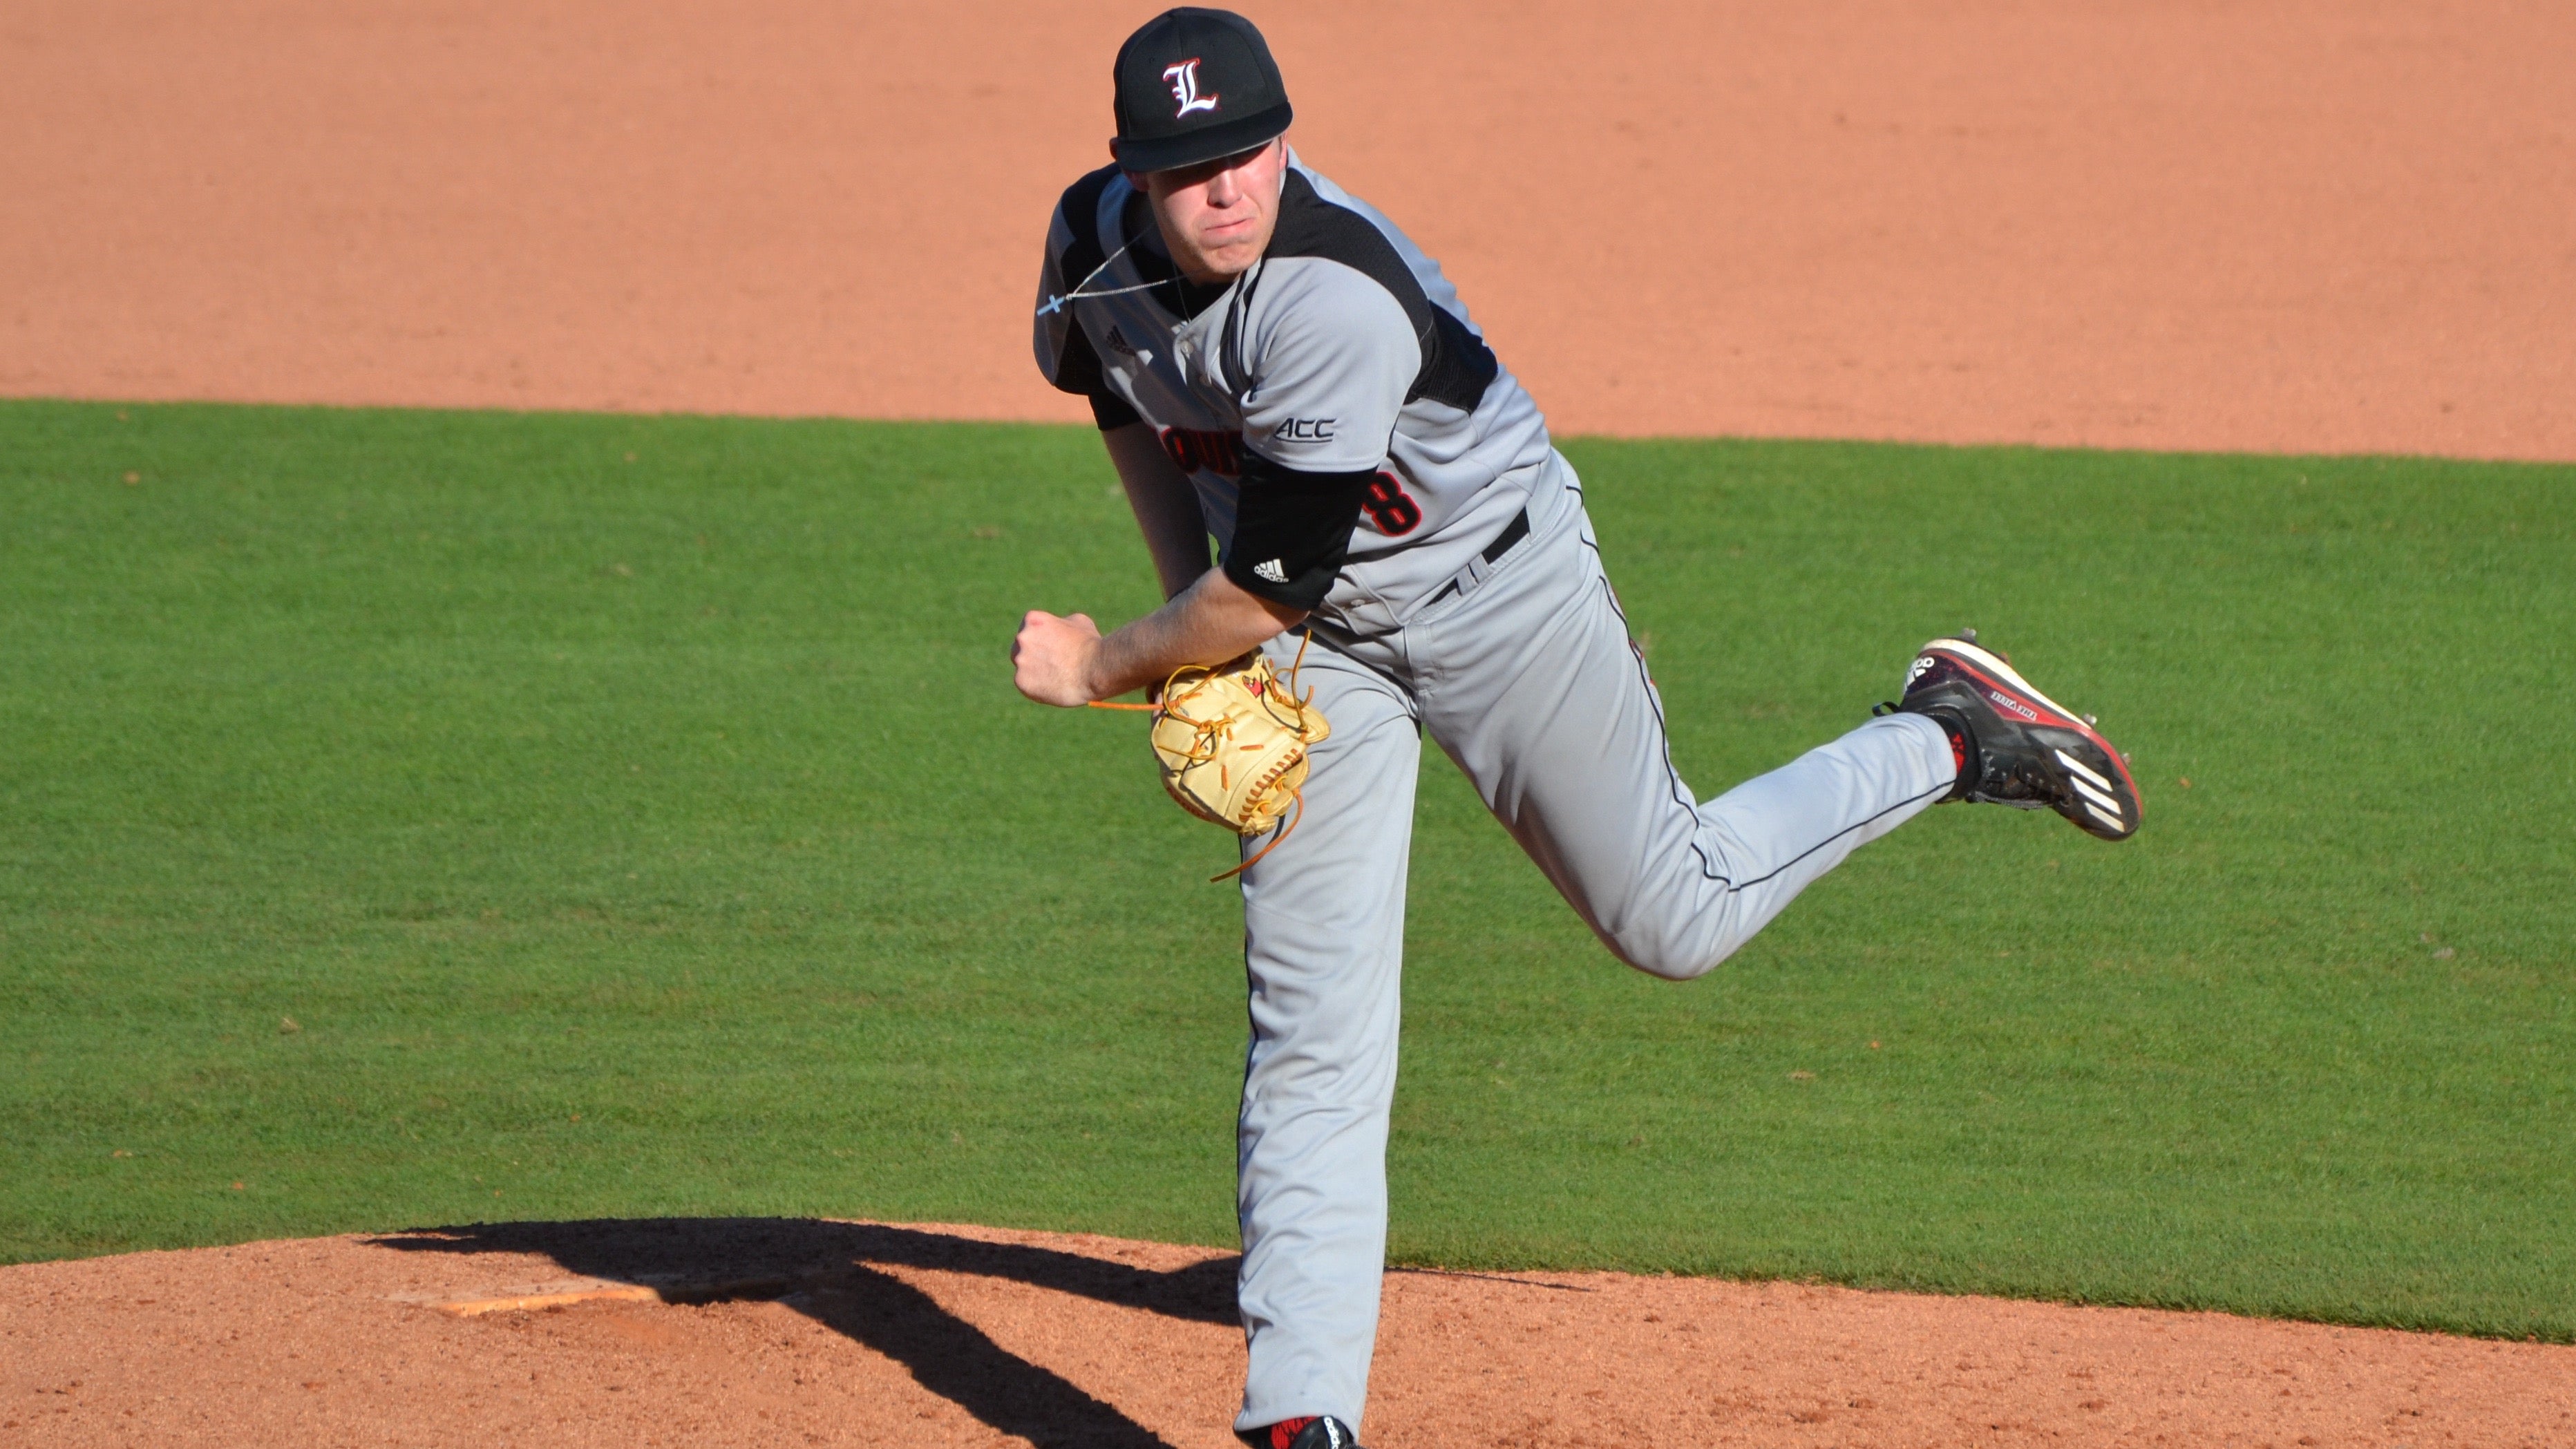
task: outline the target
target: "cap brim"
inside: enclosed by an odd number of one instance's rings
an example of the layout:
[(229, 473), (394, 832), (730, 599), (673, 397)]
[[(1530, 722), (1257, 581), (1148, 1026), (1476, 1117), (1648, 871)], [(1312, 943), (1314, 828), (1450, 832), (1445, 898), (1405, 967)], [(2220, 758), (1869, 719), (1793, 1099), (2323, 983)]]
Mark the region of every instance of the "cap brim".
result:
[(1166, 138), (1112, 140), (1113, 156), (1124, 170), (1140, 173), (1180, 169), (1253, 149), (1286, 132), (1292, 119), (1292, 108), (1284, 102), (1268, 110)]

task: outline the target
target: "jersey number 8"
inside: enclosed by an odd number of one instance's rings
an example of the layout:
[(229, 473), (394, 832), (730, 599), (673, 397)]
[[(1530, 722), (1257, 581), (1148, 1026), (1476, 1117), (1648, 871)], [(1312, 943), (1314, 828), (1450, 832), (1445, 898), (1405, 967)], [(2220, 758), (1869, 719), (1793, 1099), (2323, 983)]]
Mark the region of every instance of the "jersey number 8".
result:
[(1419, 505), (1407, 495), (1396, 477), (1390, 472), (1380, 471), (1370, 481), (1361, 506), (1380, 533), (1389, 536), (1401, 536), (1413, 530), (1423, 520)]

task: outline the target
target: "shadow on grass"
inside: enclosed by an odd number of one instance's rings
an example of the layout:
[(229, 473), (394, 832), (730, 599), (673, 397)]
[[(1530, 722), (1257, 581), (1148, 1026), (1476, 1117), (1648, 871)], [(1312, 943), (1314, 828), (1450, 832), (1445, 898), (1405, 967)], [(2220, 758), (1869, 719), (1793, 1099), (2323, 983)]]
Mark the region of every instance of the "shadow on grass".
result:
[(1045, 1248), (991, 1242), (920, 1229), (801, 1218), (609, 1220), (491, 1224), (416, 1230), (369, 1240), (377, 1246), (410, 1252), (541, 1254), (575, 1275), (652, 1286), (668, 1301), (774, 1298), (904, 1366), (923, 1387), (952, 1401), (989, 1426), (1047, 1449), (1169, 1449), (1164, 1440), (1053, 1372), (1013, 1355), (919, 1290), (875, 1265), (983, 1274), (1194, 1322), (1234, 1325), (1237, 1259), (1228, 1255), (1167, 1273)]

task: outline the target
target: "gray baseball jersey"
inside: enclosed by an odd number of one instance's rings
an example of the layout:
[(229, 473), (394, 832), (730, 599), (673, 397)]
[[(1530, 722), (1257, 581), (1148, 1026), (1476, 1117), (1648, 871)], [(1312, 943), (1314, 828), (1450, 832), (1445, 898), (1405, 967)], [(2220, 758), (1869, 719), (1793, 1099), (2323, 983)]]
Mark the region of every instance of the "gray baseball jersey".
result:
[[(1702, 803), (1670, 764), (1661, 705), (1604, 574), (1574, 471), (1552, 448), (1536, 407), (1486, 346), (1439, 269), (1388, 221), (1291, 158), (1272, 247), (1228, 287), (1196, 289), (1172, 271), (1147, 204), (1114, 169), (1091, 174), (1066, 193), (1048, 235), (1035, 351), (1050, 382), (1088, 396), (1103, 427), (1147, 421), (1195, 485), (1228, 576), (1248, 589), (1313, 611), (1313, 644), (1299, 677), (1333, 728), (1314, 750), (1300, 825), (1242, 874), (1251, 1029), (1239, 1126), (1239, 1213), (1245, 1250), (1237, 1294), (1250, 1350), (1239, 1433), (1325, 1413), (1359, 1426), (1376, 1324), (1386, 1222), (1384, 1148), (1394, 1082), (1410, 825), (1422, 736), (1436, 740), (1602, 943), (1631, 966), (1678, 979), (1708, 972), (1838, 861), (1949, 792), (1957, 767), (1942, 728), (1919, 714), (1877, 719), (1775, 771)], [(1265, 646), (1285, 671), (1298, 643), (1286, 635)]]
[[(1227, 573), (1247, 589), (1315, 610), (1321, 621), (1364, 632), (1390, 627), (1406, 606), (1451, 580), (1520, 514), (1526, 500), (1517, 482), (1550, 452), (1539, 409), (1486, 345), (1439, 266), (1388, 220), (1290, 154), (1272, 244), (1253, 267), (1224, 288), (1203, 291), (1180, 277), (1164, 249), (1147, 201), (1114, 166), (1089, 175), (1066, 192), (1049, 229), (1034, 344), (1040, 369), (1059, 387), (1091, 396), (1103, 427), (1143, 419), (1193, 481)], [(1357, 508), (1329, 521), (1348, 538), (1298, 539), (1300, 518), (1256, 557), (1237, 557), (1238, 522), (1247, 492), (1308, 497), (1336, 477), (1358, 489)]]

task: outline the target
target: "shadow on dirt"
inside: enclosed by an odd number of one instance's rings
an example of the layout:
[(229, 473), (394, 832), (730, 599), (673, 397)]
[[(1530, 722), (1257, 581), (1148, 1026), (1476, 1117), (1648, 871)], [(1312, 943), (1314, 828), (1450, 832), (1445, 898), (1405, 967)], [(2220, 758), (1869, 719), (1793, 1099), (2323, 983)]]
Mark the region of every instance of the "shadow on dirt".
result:
[(1169, 1449), (1164, 1440), (1060, 1376), (1010, 1353), (918, 1289), (872, 1265), (890, 1265), (989, 1275), (1195, 1322), (1234, 1325), (1237, 1259), (1230, 1255), (1166, 1273), (1050, 1249), (993, 1242), (910, 1228), (800, 1218), (608, 1220), (490, 1224), (415, 1230), (368, 1240), (376, 1246), (410, 1252), (542, 1254), (576, 1275), (651, 1286), (676, 1303), (773, 1298), (905, 1366), (922, 1386), (949, 1399), (995, 1429), (1047, 1449)]

